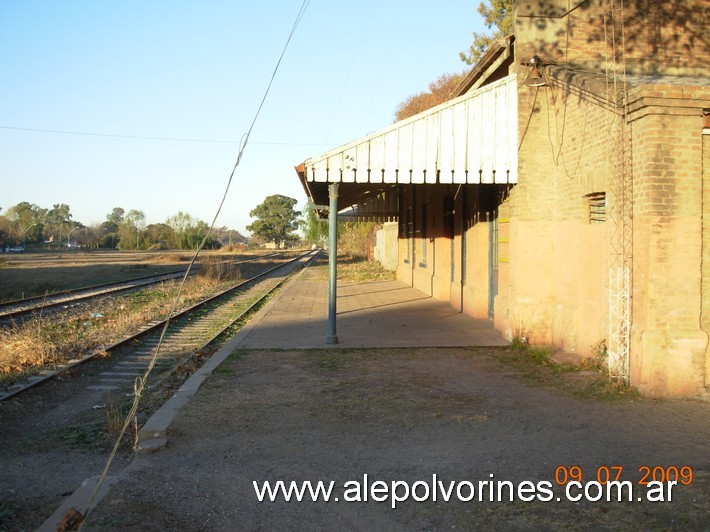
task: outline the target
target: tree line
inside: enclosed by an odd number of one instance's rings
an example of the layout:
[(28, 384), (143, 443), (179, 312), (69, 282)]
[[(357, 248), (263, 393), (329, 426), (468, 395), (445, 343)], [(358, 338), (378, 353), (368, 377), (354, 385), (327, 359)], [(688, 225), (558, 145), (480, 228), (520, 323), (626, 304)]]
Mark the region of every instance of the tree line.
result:
[[(22, 202), (9, 208), (4, 214), (0, 214), (0, 248), (32, 246), (52, 249), (69, 248), (136, 250), (155, 249), (195, 249), (207, 235), (209, 227), (207, 223), (183, 212), (179, 212), (162, 223), (147, 224), (142, 210), (131, 210), (127, 211), (120, 207), (113, 208), (102, 223), (88, 226), (74, 220), (68, 204), (55, 204), (50, 210), (28, 202)], [(249, 240), (237, 231), (226, 227), (214, 228), (205, 244), (206, 248), (213, 249), (229, 244), (245, 244)]]
[[(144, 211), (114, 207), (102, 223), (88, 226), (74, 220), (69, 205), (56, 203), (50, 210), (27, 202), (21, 202), (0, 215), (0, 249), (28, 246), (35, 249), (53, 249), (66, 248), (135, 250), (158, 249), (196, 249), (208, 233), (209, 227), (207, 223), (183, 212), (167, 218), (163, 223), (146, 224)], [(297, 200), (283, 195), (271, 195), (249, 212), (254, 221), (246, 228), (253, 233), (251, 237), (246, 237), (238, 231), (224, 227), (213, 229), (205, 243), (206, 249), (216, 249), (228, 245), (272, 245), (276, 247), (290, 247), (302, 245), (324, 246), (327, 240), (328, 228), (327, 220), (318, 220), (311, 208), (296, 210)], [(339, 222), (339, 235), (350, 234), (355, 226), (362, 233), (362, 225)]]
[[(74, 220), (67, 204), (56, 204), (49, 210), (27, 202), (22, 202), (8, 209), (4, 215), (0, 214), (0, 247), (43, 244), (48, 247), (74, 247), (131, 250), (157, 248), (196, 249), (208, 233), (209, 225), (181, 211), (161, 223), (147, 225), (143, 211), (115, 207), (100, 225), (86, 226)], [(302, 212), (295, 210), (296, 199), (275, 195), (268, 197), (248, 214), (256, 220), (246, 228), (254, 234), (250, 239), (225, 226), (213, 230), (205, 243), (206, 248), (218, 248), (223, 245), (251, 243), (284, 246), (300, 243), (323, 245), (327, 238), (327, 225), (316, 218), (312, 210), (307, 208)], [(467, 51), (459, 54), (462, 61), (468, 65), (475, 64), (495, 41), (510, 34), (512, 30), (512, 0), (487, 0), (479, 4), (478, 11), (490, 33), (473, 33), (474, 41)], [(395, 121), (402, 120), (448, 100), (465, 77), (464, 72), (443, 75), (430, 84), (428, 91), (411, 95), (398, 106), (395, 112)], [(340, 222), (339, 234), (353, 234), (357, 236), (354, 240), (362, 240), (361, 235), (372, 234), (373, 224), (349, 224)], [(295, 233), (299, 228), (303, 230), (303, 238)]]

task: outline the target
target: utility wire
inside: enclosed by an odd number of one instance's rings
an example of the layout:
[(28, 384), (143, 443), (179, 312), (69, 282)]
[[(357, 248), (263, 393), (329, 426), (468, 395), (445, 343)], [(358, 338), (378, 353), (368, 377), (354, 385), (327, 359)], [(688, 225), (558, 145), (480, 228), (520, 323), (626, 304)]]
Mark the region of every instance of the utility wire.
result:
[[(239, 144), (239, 141), (231, 140), (201, 139), (170, 137), (147, 136), (114, 134), (63, 130), (6, 126), (0, 126), (0, 129), (58, 134), (116, 138), (143, 140), (169, 141), (178, 142), (207, 143)], [(302, 143), (280, 142), (261, 142), (253, 141), (252, 144), (269, 145), (319, 146), (326, 145), (321, 143)]]
[(144, 375), (136, 379), (134, 390), (134, 400), (102, 473), (88, 502), (82, 522), (82, 526), (92, 509), (95, 498), (104, 482), (122, 440), (130, 424), (135, 417), (141, 397), (149, 376), (156, 363), (171, 320), (176, 310), (180, 295), (190, 272), (199, 254), (203, 248), (214, 226), (224, 204), (236, 170), (240, 163), (252, 131), (266, 100), (272, 84), (288, 46), (311, 0), (303, 0), (302, 4), (290, 33), (279, 58), (260, 104), (249, 128), (242, 138), (238, 155), (234, 166), (229, 176), (224, 193), (210, 227), (192, 258), (184, 275), (173, 303), (156, 348)]

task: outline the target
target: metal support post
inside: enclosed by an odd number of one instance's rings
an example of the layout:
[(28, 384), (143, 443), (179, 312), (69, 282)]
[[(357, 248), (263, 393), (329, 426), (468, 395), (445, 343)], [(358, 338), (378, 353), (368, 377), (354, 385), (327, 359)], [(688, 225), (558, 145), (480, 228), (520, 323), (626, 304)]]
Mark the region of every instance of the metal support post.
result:
[(338, 183), (329, 184), (329, 289), (328, 322), (328, 329), (325, 344), (338, 344), (338, 339), (336, 332), (336, 323), (337, 273), (337, 213)]

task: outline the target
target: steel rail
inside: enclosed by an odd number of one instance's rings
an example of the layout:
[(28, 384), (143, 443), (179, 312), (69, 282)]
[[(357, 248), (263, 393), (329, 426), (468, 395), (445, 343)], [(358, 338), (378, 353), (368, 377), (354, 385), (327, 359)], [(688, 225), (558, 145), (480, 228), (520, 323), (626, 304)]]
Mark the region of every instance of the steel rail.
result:
[[(160, 274), (155, 274), (74, 289), (65, 290), (45, 295), (28, 297), (23, 299), (6, 302), (0, 305), (0, 325), (4, 322), (10, 322), (21, 317), (40, 311), (43, 313), (56, 307), (69, 305), (98, 297), (135, 289), (182, 277), (185, 272), (186, 268)], [(275, 257), (284, 253), (272, 253), (239, 260), (234, 264), (240, 264), (256, 260)], [(23, 307), (15, 310), (10, 308), (19, 306)], [(198, 269), (200, 265), (196, 265), (193, 269)], [(231, 261), (222, 261), (223, 264)]]
[[(318, 256), (319, 251), (308, 251), (284, 263), (271, 268), (199, 302), (182, 309), (167, 319), (152, 322), (140, 330), (128, 336), (109, 345), (100, 347), (79, 358), (70, 360), (54, 369), (48, 370), (42, 370), (39, 374), (29, 377), (26, 383), (15, 389), (4, 393), (0, 392), (0, 402), (10, 399), (58, 376), (107, 352), (115, 350), (164, 326), (168, 320), (175, 321), (217, 300), (244, 288), (248, 285), (266, 277), (277, 270), (282, 269), (298, 261), (308, 258), (304, 267)], [(202, 349), (212, 343), (223, 334), (229, 328), (247, 314), (266, 297), (279, 287), (294, 272), (290, 272), (284, 279), (271, 288), (256, 301), (243, 311), (217, 333), (212, 336), (209, 341), (196, 350)]]

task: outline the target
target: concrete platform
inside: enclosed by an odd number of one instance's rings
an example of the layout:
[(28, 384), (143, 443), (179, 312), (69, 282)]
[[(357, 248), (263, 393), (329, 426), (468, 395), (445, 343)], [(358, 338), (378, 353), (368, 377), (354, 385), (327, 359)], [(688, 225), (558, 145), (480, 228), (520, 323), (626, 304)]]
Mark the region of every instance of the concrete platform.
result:
[(278, 348), (282, 349), (334, 347), (338, 348), (504, 346), (509, 344), (493, 327), (491, 321), (474, 319), (455, 310), (448, 303), (437, 300), (400, 281), (381, 281), (361, 283), (339, 283), (337, 293), (337, 329), (338, 345), (326, 344), (328, 293), (325, 266), (312, 266), (304, 270), (281, 291), (248, 325), (237, 347), (247, 349)]

